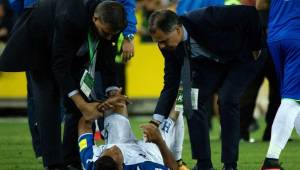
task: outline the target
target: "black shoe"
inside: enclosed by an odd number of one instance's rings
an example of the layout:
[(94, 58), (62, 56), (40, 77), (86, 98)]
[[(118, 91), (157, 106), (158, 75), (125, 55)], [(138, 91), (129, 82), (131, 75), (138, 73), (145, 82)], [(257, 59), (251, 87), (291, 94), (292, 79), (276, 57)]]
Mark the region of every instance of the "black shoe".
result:
[(54, 168), (50, 167), (52, 168), (48, 167), (45, 167), (45, 170), (64, 170), (64, 168)]
[(278, 160), (276, 159), (270, 159), (266, 158), (262, 167), (261, 170), (284, 170), (283, 167), (282, 168)]
[(63, 166), (58, 165), (54, 165), (54, 166), (45, 167), (45, 170), (64, 170)]
[(237, 170), (237, 163), (235, 162), (231, 162), (233, 163), (224, 163), (222, 170)]
[(203, 169), (198, 169), (197, 165), (196, 165), (190, 170), (217, 170), (213, 168)]
[(237, 170), (237, 168), (229, 167), (227, 167), (223, 166), (222, 170)]
[(81, 165), (75, 164), (70, 164), (69, 166), (68, 164), (65, 168), (65, 170), (83, 170)]

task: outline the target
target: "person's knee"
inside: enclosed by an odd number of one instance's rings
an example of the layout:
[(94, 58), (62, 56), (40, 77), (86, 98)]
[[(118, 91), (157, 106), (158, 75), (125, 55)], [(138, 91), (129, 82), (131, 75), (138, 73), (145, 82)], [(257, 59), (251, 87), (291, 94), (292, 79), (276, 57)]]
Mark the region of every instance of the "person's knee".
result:
[(226, 111), (230, 114), (235, 114), (234, 110), (238, 110), (239, 108), (240, 101), (240, 97), (230, 93), (231, 92), (224, 92), (226, 93), (221, 93), (219, 96), (218, 104), (219, 104), (220, 109), (222, 113), (220, 114), (224, 114), (225, 110)]

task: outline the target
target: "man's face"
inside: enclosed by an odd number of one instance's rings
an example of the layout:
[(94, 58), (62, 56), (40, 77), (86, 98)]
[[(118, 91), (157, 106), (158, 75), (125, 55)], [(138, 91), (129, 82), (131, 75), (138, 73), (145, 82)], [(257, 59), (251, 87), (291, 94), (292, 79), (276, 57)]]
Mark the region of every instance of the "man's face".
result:
[(159, 48), (161, 49), (165, 49), (169, 51), (171, 51), (175, 50), (179, 43), (182, 41), (183, 37), (182, 33), (182, 29), (180, 26), (176, 26), (174, 30), (170, 32), (166, 33), (159, 29), (157, 29), (155, 33), (151, 34), (153, 41), (158, 43)]
[(100, 37), (104, 38), (108, 40), (111, 40), (113, 36), (119, 33), (121, 31), (112, 31), (112, 30), (109, 25), (110, 24), (103, 23), (99, 18), (93, 17), (93, 21), (96, 28)]
[(100, 156), (108, 156), (112, 158), (117, 164), (118, 168), (118, 170), (123, 170), (123, 163), (124, 161), (122, 153), (118, 147), (117, 146), (113, 146), (113, 147), (106, 149), (102, 155)]

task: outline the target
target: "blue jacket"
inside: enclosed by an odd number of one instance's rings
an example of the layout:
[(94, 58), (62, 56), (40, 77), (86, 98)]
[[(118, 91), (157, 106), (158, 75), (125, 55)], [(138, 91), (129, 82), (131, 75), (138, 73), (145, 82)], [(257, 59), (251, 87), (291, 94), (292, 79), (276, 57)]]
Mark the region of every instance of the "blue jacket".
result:
[(182, 15), (186, 13), (196, 9), (205, 7), (215, 5), (224, 5), (224, 0), (179, 0), (178, 2), (176, 11), (178, 15)]

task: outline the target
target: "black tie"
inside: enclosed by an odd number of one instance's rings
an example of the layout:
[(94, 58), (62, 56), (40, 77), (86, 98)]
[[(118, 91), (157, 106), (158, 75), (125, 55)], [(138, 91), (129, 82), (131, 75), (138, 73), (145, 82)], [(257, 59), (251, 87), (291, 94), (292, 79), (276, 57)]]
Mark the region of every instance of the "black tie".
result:
[(181, 77), (183, 88), (183, 101), (184, 113), (186, 114), (187, 118), (190, 118), (192, 116), (193, 110), (192, 112), (191, 89), (191, 80), (190, 67), (190, 63), (188, 49), (188, 43), (186, 42), (184, 42), (184, 47), (183, 45), (184, 50), (184, 54), (183, 65), (181, 71)]

